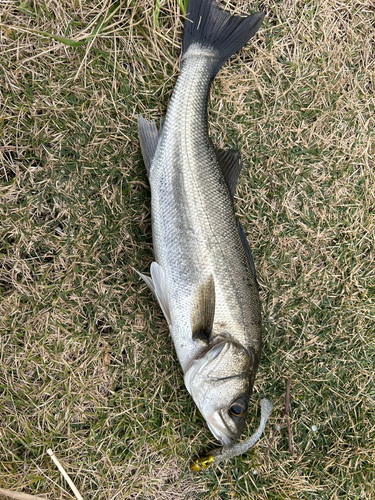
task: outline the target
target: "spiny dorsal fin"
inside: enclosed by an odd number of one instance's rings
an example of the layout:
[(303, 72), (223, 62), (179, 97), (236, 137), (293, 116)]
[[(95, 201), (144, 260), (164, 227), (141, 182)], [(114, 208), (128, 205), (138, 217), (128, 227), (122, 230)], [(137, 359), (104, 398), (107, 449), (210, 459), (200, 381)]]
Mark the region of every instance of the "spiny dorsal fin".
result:
[(140, 142), (141, 150), (146, 169), (149, 177), (152, 162), (157, 146), (159, 138), (159, 133), (155, 121), (149, 122), (139, 115), (137, 116), (138, 128), (138, 134)]
[(226, 150), (216, 148), (216, 154), (217, 158), (228, 187), (230, 193), (233, 200), (235, 192), (238, 177), (242, 168), (242, 162), (240, 152), (236, 150)]
[(242, 243), (244, 247), (245, 252), (249, 262), (252, 273), (254, 278), (255, 284), (258, 290), (260, 289), (257, 279), (256, 274), (254, 263), (251, 251), (245, 234), (241, 224), (239, 220), (237, 219), (238, 228)]
[(192, 332), (193, 341), (198, 340), (208, 343), (210, 342), (213, 327), (215, 308), (215, 288), (213, 276), (211, 274), (204, 283), (200, 284), (198, 289), (192, 300), (190, 313), (190, 317)]
[(151, 278), (145, 275), (134, 269), (137, 273), (144, 281), (150, 289), (157, 299), (162, 310), (166, 320), (169, 326), (171, 325), (171, 318), (169, 308), (167, 286), (163, 270), (161, 266), (154, 261), (151, 265)]

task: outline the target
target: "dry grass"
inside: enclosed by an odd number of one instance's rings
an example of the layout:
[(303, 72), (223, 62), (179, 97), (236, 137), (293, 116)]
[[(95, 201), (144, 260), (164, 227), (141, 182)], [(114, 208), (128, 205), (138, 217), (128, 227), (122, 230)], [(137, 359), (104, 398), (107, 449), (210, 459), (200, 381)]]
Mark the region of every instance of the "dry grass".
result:
[[(375, 11), (372, 0), (260, 1), (258, 7), (267, 13), (260, 34), (225, 66), (213, 84), (210, 118), (215, 143), (240, 148), (246, 165), (237, 190), (237, 209), (250, 240), (262, 290), (264, 326), (264, 350), (246, 433), (257, 427), (260, 396), (265, 394), (276, 404), (265, 436), (252, 451), (203, 474), (194, 476), (188, 469), (188, 459), (213, 445), (212, 438), (186, 391), (161, 312), (130, 266), (146, 271), (152, 259), (149, 189), (136, 135), (135, 114), (158, 118), (164, 114), (177, 75), (182, 23), (178, 2), (161, 1), (158, 25), (154, 28), (154, 3), (144, 0), (121, 2), (111, 11), (111, 2), (28, 1), (0, 2), (1, 85), (0, 118), (1, 239), (0, 246), (0, 487), (53, 499), (71, 499), (73, 494), (46, 452), (51, 447), (85, 499), (344, 499), (375, 498), (375, 408), (374, 371), (375, 347), (374, 185), (374, 57)], [(291, 376), (291, 416), (294, 455), (289, 454), (284, 411), (285, 383)], [(86, 41), (76, 48), (62, 43), (56, 36)], [(246, 1), (227, 8), (241, 12), (248, 10)]]

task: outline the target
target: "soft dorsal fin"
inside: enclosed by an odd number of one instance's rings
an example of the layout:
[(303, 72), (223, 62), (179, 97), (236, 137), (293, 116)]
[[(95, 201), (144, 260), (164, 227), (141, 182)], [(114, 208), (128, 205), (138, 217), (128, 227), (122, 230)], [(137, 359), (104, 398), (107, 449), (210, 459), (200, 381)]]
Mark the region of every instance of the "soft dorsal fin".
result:
[(159, 133), (155, 121), (149, 122), (139, 115), (137, 116), (138, 128), (138, 134), (140, 142), (141, 150), (146, 169), (149, 177), (152, 162), (157, 146), (159, 138)]
[(150, 289), (157, 299), (162, 310), (166, 320), (169, 326), (171, 325), (171, 318), (169, 308), (167, 286), (165, 278), (164, 272), (161, 266), (155, 262), (152, 262), (150, 270), (151, 272), (151, 278), (145, 275), (134, 269), (137, 273), (144, 281)]
[(193, 340), (199, 340), (208, 343), (210, 342), (212, 333), (215, 309), (215, 288), (213, 276), (211, 275), (201, 284), (200, 284), (197, 291), (193, 297), (190, 312), (190, 318)]
[(245, 234), (241, 224), (239, 220), (237, 219), (238, 228), (242, 243), (244, 247), (245, 252), (249, 262), (256, 286), (259, 291), (260, 288), (257, 280), (256, 273), (254, 263), (251, 251)]
[(233, 200), (235, 192), (238, 177), (242, 168), (242, 162), (240, 152), (236, 150), (232, 150), (216, 149), (216, 155), (230, 193)]

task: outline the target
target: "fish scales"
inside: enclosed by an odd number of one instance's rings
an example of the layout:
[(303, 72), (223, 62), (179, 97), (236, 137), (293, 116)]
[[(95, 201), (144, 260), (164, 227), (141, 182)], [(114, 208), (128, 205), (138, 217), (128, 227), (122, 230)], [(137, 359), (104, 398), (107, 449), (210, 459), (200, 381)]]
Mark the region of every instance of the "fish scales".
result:
[[(233, 151), (225, 152), (215, 149), (208, 135), (207, 106), (210, 87), (213, 79), (223, 63), (255, 34), (264, 18), (260, 12), (244, 18), (231, 16), (220, 9), (213, 0), (190, 0), (184, 30), (181, 71), (176, 83), (162, 128), (158, 131), (155, 124), (138, 117), (140, 143), (151, 187), (151, 205), (153, 240), (155, 260), (151, 265), (151, 278), (140, 274), (156, 296), (168, 323), (171, 335), (184, 375), (185, 384), (215, 437), (226, 446), (231, 447), (243, 429), (261, 350), (261, 318), (259, 294), (252, 257), (241, 226), (235, 215), (233, 196), (236, 182), (241, 166), (239, 154)], [(263, 417), (260, 428), (249, 441), (253, 444), (259, 437), (267, 419)], [(225, 449), (220, 453), (220, 457), (233, 456)], [(243, 453), (246, 443), (237, 447), (238, 453)]]
[(191, 342), (190, 311), (191, 296), (199, 283), (210, 274), (214, 275), (216, 299), (213, 335), (225, 332), (233, 336), (244, 345), (253, 345), (255, 349), (260, 350), (260, 309), (258, 293), (239, 235), (232, 201), (225, 181), (217, 160), (215, 151), (208, 137), (206, 104), (213, 71), (213, 54), (203, 52), (187, 59), (179, 77), (170, 102), (161, 138), (151, 167), (150, 178), (152, 193), (152, 220), (154, 249), (156, 260), (162, 267), (165, 273), (170, 297), (170, 310), (172, 322), (172, 333), (178, 357), (184, 371), (189, 363), (202, 349), (201, 345)]

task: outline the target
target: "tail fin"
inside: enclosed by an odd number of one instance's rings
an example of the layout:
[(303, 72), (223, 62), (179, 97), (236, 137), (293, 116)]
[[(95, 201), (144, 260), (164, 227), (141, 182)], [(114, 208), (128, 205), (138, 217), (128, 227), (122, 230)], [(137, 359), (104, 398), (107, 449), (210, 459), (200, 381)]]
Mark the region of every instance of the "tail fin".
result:
[(251, 37), (257, 32), (264, 18), (264, 14), (259, 12), (247, 17), (232, 16), (227, 12), (219, 8), (215, 0), (189, 0), (184, 28), (182, 48), (182, 55), (184, 55), (191, 44), (198, 44), (203, 47), (212, 48), (218, 51), (220, 59), (217, 69), (218, 70), (226, 60), (248, 42)]

